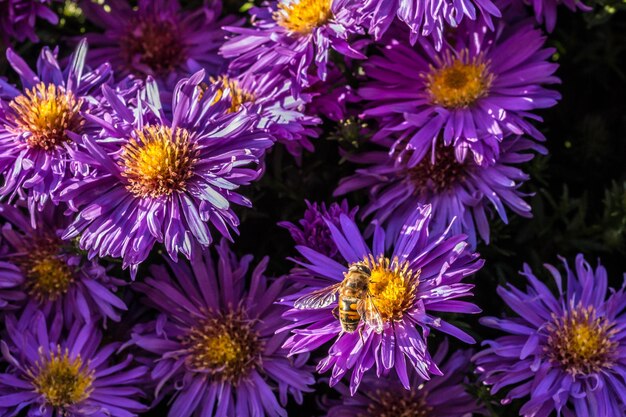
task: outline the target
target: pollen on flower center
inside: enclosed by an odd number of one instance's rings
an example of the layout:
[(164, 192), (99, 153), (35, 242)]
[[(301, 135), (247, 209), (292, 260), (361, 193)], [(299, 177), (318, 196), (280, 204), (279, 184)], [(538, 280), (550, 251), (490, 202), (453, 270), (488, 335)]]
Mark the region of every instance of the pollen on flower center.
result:
[(254, 102), (255, 98), (254, 95), (241, 88), (238, 82), (227, 77), (224, 75), (217, 78), (211, 78), (211, 82), (218, 87), (218, 93), (213, 101), (215, 102), (219, 101), (222, 97), (225, 91), (228, 90), (228, 96), (231, 102), (231, 106), (227, 112), (232, 113), (237, 112), (243, 104)]
[(27, 145), (31, 148), (48, 151), (55, 150), (65, 142), (71, 141), (65, 132), (72, 131), (79, 134), (84, 121), (80, 114), (82, 99), (76, 99), (74, 95), (62, 87), (51, 84), (47, 85), (41, 82), (31, 89), (26, 90), (25, 94), (17, 97), (10, 102), (9, 106), (15, 111), (9, 116), (15, 124), (16, 133), (24, 134)]
[(195, 145), (190, 139), (190, 134), (187, 130), (180, 128), (174, 130), (166, 126), (160, 125), (158, 126), (148, 126), (141, 130), (135, 131), (136, 138), (131, 138), (123, 148), (119, 163), (122, 168), (122, 174), (128, 181), (127, 189), (137, 197), (151, 197), (155, 198), (169, 195), (175, 192), (182, 192), (186, 190), (188, 180), (194, 175), (194, 167), (197, 161), (198, 153)]
[(580, 306), (561, 317), (554, 317), (552, 322), (547, 326), (548, 334), (548, 340), (546, 350), (549, 358), (560, 364), (569, 372), (575, 375), (596, 372), (613, 365), (617, 342), (612, 340), (612, 336), (617, 332), (613, 329), (613, 324), (604, 317), (598, 317), (592, 305), (587, 308)]
[(405, 312), (412, 306), (416, 295), (417, 287), (419, 283), (419, 276), (421, 271), (414, 271), (409, 268), (408, 262), (400, 262), (397, 257), (392, 260), (381, 255), (377, 258), (371, 255), (362, 262), (371, 270), (371, 273), (368, 289), (373, 299), (374, 304), (384, 321), (391, 321), (400, 320)]
[(183, 339), (183, 343), (188, 349), (187, 365), (192, 369), (207, 373), (215, 378), (236, 383), (248, 374), (251, 369), (259, 363), (261, 352), (261, 345), (258, 334), (253, 330), (251, 321), (246, 319), (242, 312), (234, 312), (224, 316), (205, 319), (197, 326), (191, 329)]
[(88, 398), (93, 390), (92, 385), (95, 379), (93, 371), (83, 364), (80, 355), (75, 358), (70, 358), (68, 349), (62, 350), (60, 346), (57, 346), (57, 352), (50, 352), (50, 357), (46, 358), (40, 350), (41, 358), (34, 369), (29, 370), (28, 373), (31, 377), (35, 391), (44, 397), (46, 402), (53, 407), (64, 408), (78, 403)]
[(463, 51), (459, 57), (453, 57), (449, 54), (445, 56), (441, 65), (437, 68), (431, 66), (430, 72), (427, 76), (427, 89), (433, 102), (447, 108), (460, 108), (470, 106), (478, 99), (487, 94), (493, 80), (493, 75), (489, 72), (488, 65), (479, 56), (470, 60), (467, 51)]
[(415, 188), (416, 192), (429, 189), (437, 193), (447, 190), (453, 185), (463, 180), (466, 175), (465, 163), (457, 161), (453, 146), (446, 146), (438, 143), (435, 149), (435, 159), (434, 164), (428, 156), (424, 158), (415, 166), (408, 169), (407, 178)]
[(365, 412), (357, 414), (357, 417), (428, 417), (432, 416), (432, 407), (426, 403), (424, 393), (415, 391), (395, 392), (378, 390), (367, 394), (371, 400)]
[[(158, 75), (166, 74), (184, 61), (185, 50), (178, 25), (173, 21), (152, 15), (148, 15), (132, 20), (120, 42), (122, 54), (125, 62), (135, 70), (138, 64), (145, 66), (150, 70)], [(149, 72), (144, 70), (141, 72)]]
[(331, 8), (331, 0), (294, 0), (287, 2), (282, 2), (278, 4), (279, 10), (273, 15), (278, 24), (291, 32), (301, 35), (308, 35), (316, 28), (326, 24), (333, 16)]
[(54, 239), (42, 239), (36, 242), (18, 262), (26, 278), (25, 285), (29, 294), (38, 300), (43, 301), (47, 300), (54, 301), (67, 292), (75, 280), (74, 274), (68, 265), (60, 256), (60, 243)]

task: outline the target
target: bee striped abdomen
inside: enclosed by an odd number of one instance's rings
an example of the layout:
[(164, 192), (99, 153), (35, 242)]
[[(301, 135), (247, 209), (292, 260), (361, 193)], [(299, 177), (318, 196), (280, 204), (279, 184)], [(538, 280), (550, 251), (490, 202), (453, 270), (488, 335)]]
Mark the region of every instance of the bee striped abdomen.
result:
[(359, 299), (355, 297), (346, 296), (348, 297), (340, 297), (339, 302), (339, 317), (342, 327), (344, 331), (350, 333), (354, 332), (357, 328), (361, 318), (357, 310), (357, 304), (359, 301)]

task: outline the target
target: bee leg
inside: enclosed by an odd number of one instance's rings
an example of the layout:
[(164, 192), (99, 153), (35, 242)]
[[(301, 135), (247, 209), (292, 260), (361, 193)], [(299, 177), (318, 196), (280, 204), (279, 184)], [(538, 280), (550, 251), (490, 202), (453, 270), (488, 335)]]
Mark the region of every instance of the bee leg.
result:
[(336, 306), (332, 311), (332, 313), (335, 318), (335, 319), (339, 319), (339, 306)]
[(359, 327), (358, 331), (359, 335), (362, 345), (366, 344), (364, 342), (362, 331), (362, 327)]

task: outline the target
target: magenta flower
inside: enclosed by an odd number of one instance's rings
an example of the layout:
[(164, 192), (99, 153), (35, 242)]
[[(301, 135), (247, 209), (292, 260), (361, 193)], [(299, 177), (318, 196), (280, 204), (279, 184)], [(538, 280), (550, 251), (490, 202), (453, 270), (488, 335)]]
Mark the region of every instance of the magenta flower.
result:
[(431, 44), (423, 39), (414, 47), (409, 47), (405, 41), (388, 38), (379, 56), (372, 56), (364, 65), (366, 74), (370, 79), (358, 92), (368, 103), (363, 116), (375, 118), (381, 127), (373, 139), (377, 140), (391, 136), (399, 138), (395, 146), (401, 157), (409, 153), (408, 166), (414, 166), (441, 141), (446, 146), (455, 145), (458, 160), (462, 161), (469, 150), (477, 164), (492, 164), (498, 159), (502, 139), (511, 134), (520, 135), (525, 134), (538, 140), (544, 140), (543, 136), (528, 120), (533, 119), (542, 120), (532, 111), (555, 105), (560, 96), (556, 91), (549, 90), (544, 86), (560, 82), (554, 73), (558, 65), (548, 61), (555, 49), (544, 47), (545, 38), (531, 21), (525, 20), (515, 24), (500, 21), (495, 31), (488, 31), (484, 24), (468, 21), (457, 29), (440, 52), (435, 51)]
[(82, 41), (63, 70), (57, 59), (57, 52), (44, 47), (39, 55), (36, 74), (12, 49), (7, 49), (7, 59), (21, 80), (22, 89), (18, 89), (0, 79), (0, 173), (4, 178), (4, 183), (0, 189), (0, 196), (12, 199), (16, 197), (28, 198), (29, 206), (41, 209), (59, 190), (62, 183), (72, 177), (85, 175), (89, 167), (68, 158), (69, 151), (77, 148), (77, 142), (82, 134), (94, 133), (97, 128), (85, 115), (96, 111), (101, 98), (100, 87), (110, 82), (112, 75), (109, 64), (104, 64), (90, 72), (83, 66), (88, 45)]
[(475, 247), (479, 237), (489, 244), (489, 219), (496, 215), (500, 217), (504, 223), (508, 223), (507, 208), (522, 217), (531, 217), (531, 207), (525, 200), (526, 195), (518, 189), (529, 177), (521, 170), (520, 164), (528, 162), (534, 157), (533, 152), (546, 153), (545, 149), (531, 140), (520, 137), (509, 137), (504, 139), (497, 161), (492, 165), (478, 165), (473, 159), (467, 158), (462, 162), (457, 161), (453, 146), (437, 145), (432, 159), (427, 154), (413, 167), (408, 167), (406, 163), (398, 161), (386, 151), (370, 152), (348, 156), (351, 161), (368, 165), (356, 170), (355, 174), (342, 180), (334, 194), (341, 195), (360, 189), (368, 190), (370, 199), (362, 213), (363, 217), (371, 216), (383, 225), (390, 236), (395, 236), (401, 229), (405, 221), (425, 204), (433, 204), (433, 213), (430, 225), (432, 233), (441, 233), (451, 225), (452, 234), (466, 234), (471, 245)]
[(317, 76), (320, 80), (326, 80), (329, 57), (331, 49), (350, 58), (365, 59), (363, 54), (349, 44), (354, 35), (361, 33), (360, 27), (356, 24), (354, 16), (348, 8), (349, 0), (280, 0), (265, 3), (263, 7), (255, 7), (251, 9), (253, 28), (228, 27), (225, 29), (236, 35), (221, 48), (221, 52), (226, 58), (233, 59), (230, 68), (235, 71), (248, 70), (254, 72), (265, 72), (277, 67), (289, 69), (294, 75), (293, 90), (297, 92), (311, 84), (309, 71), (315, 67)]
[(132, 354), (118, 360), (115, 354), (120, 347), (120, 343), (102, 344), (103, 335), (94, 325), (75, 322), (65, 332), (58, 316), (48, 323), (40, 310), (21, 315), (19, 320), (10, 315), (6, 320), (6, 331), (0, 343), (2, 356), (8, 365), (0, 374), (0, 416), (22, 415), (48, 417), (99, 417), (104, 416), (135, 417), (149, 408), (140, 401), (144, 394), (138, 386), (143, 385), (147, 368), (134, 363)]
[(236, 24), (236, 19), (232, 16), (220, 20), (221, 2), (212, 0), (197, 8), (192, 12), (182, 10), (178, 0), (139, 0), (136, 9), (126, 0), (110, 0), (105, 3), (109, 10), (105, 11), (104, 7), (89, 0), (83, 0), (80, 5), (86, 16), (95, 24), (103, 28), (103, 33), (89, 33), (87, 38), (92, 48), (88, 56), (89, 63), (98, 65), (108, 62), (116, 69), (116, 75), (121, 76), (133, 74), (143, 77), (149, 75), (162, 82), (173, 87), (180, 78), (204, 69), (211, 75), (217, 75), (224, 69), (224, 60), (218, 53), (218, 49), (223, 43), (225, 35), (222, 26)]
[(508, 318), (484, 317), (481, 322), (508, 335), (483, 342), (486, 348), (473, 358), (484, 383), (491, 386), (493, 395), (503, 391), (503, 404), (519, 398), (525, 401), (520, 410), (520, 417), (546, 417), (557, 414), (567, 417), (582, 416), (620, 416), (626, 409), (626, 333), (624, 324), (626, 301), (624, 286), (617, 291), (608, 289), (606, 270), (600, 265), (594, 270), (580, 254), (576, 257), (574, 270), (570, 269), (565, 259), (561, 259), (566, 271), (565, 283), (557, 269), (551, 265), (544, 265), (553, 276), (557, 290), (557, 295), (535, 276), (528, 265), (524, 265), (523, 274), (529, 283), (525, 291), (510, 286), (497, 288), (498, 293), (515, 314)]
[(107, 270), (95, 260), (89, 260), (75, 249), (71, 243), (62, 241), (60, 235), (71, 220), (63, 215), (63, 208), (47, 205), (42, 212), (34, 211), (30, 218), (19, 209), (8, 205), (0, 205), (0, 216), (4, 221), (0, 234), (0, 278), (1, 286), (12, 284), (12, 288), (7, 297), (13, 301), (12, 306), (17, 306), (28, 311), (40, 310), (48, 315), (54, 314), (65, 319), (65, 323), (98, 321), (102, 318), (119, 321), (121, 312), (127, 309), (125, 303), (114, 294), (119, 287), (125, 285), (124, 281), (109, 276)]
[(180, 252), (190, 259), (198, 245), (204, 247), (213, 243), (209, 223), (222, 235), (231, 238), (230, 230), (236, 231), (239, 221), (232, 209), (233, 204), (251, 206), (250, 201), (234, 191), (259, 178), (261, 171), (258, 165), (265, 150), (273, 144), (268, 134), (257, 129), (258, 116), (247, 111), (245, 107), (236, 112), (229, 111), (231, 103), (220, 99), (222, 92), (215, 88), (204, 91), (199, 85), (206, 74), (201, 70), (191, 77), (181, 80), (174, 91), (171, 121), (163, 112), (157, 87), (150, 81), (136, 108), (127, 106), (108, 88), (104, 88), (104, 95), (122, 123), (110, 124), (109, 117), (91, 118), (103, 128), (100, 138), (83, 137), (85, 150), (72, 152), (73, 159), (94, 167), (94, 173), (86, 178), (68, 183), (60, 194), (60, 199), (69, 202), (77, 215), (63, 235), (64, 240), (78, 238), (79, 246), (93, 256), (109, 256), (122, 258), (124, 267), (130, 267), (134, 277), (137, 267), (147, 256), (156, 243), (163, 243), (168, 254), (175, 260)]
[(238, 416), (287, 416), (284, 408), (289, 394), (300, 404), (303, 392), (312, 391), (308, 386), (315, 382), (311, 372), (305, 365), (308, 355), (287, 358), (287, 352), (280, 347), (287, 334), (276, 334), (277, 329), (286, 324), (280, 314), (287, 309), (275, 303), (276, 299), (286, 294), (283, 279), (271, 281), (263, 275), (269, 259), (264, 259), (250, 271), (252, 258), (249, 254), (239, 260), (224, 241), (215, 247), (217, 258), (207, 249), (189, 263), (168, 261), (168, 266), (152, 266), (150, 277), (135, 287), (147, 296), (146, 302), (161, 313), (155, 321), (138, 325), (133, 335), (133, 343), (157, 356), (150, 374), (157, 385), (156, 398), (161, 398), (162, 394), (173, 394), (168, 417), (213, 416), (217, 417)]
[[(431, 216), (431, 206), (424, 206), (409, 219), (390, 247), (385, 246), (385, 230), (375, 224), (372, 246), (368, 246), (354, 222), (345, 215), (340, 215), (340, 228), (327, 221), (327, 225), (344, 261), (338, 262), (306, 246), (295, 247), (306, 260), (296, 262), (307, 270), (319, 283), (312, 286), (313, 279), (304, 275), (306, 287), (286, 300), (290, 305), (300, 297), (342, 282), (348, 269), (358, 263), (371, 272), (367, 290), (373, 304), (368, 311), (378, 310), (380, 328), (361, 317), (354, 332), (343, 331), (340, 321), (333, 315), (333, 309), (338, 306), (337, 300), (329, 297), (318, 309), (292, 308), (283, 316), (293, 322), (281, 330), (291, 330), (292, 334), (284, 345), (292, 355), (312, 351), (333, 340), (327, 355), (318, 363), (317, 370), (321, 373), (331, 370), (330, 385), (336, 385), (351, 369), (350, 386), (351, 395), (356, 392), (366, 372), (375, 366), (377, 375), (395, 372), (399, 381), (406, 389), (410, 388), (409, 370), (413, 369), (424, 380), (430, 379), (430, 374), (442, 375), (427, 349), (426, 338), (433, 328), (472, 344), (475, 340), (462, 330), (438, 317), (436, 312), (476, 313), (480, 311), (474, 304), (456, 299), (470, 295), (473, 285), (462, 282), (464, 278), (480, 269), (483, 263), (476, 254), (469, 251), (463, 235), (447, 236), (447, 231), (441, 234), (429, 236), (428, 228)], [(299, 273), (293, 276), (294, 280), (304, 277)]]

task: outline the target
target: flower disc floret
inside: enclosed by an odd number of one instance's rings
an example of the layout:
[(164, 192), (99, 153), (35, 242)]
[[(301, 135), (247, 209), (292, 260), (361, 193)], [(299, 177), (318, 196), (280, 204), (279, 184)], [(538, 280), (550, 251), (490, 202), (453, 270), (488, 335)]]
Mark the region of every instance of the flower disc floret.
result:
[(33, 378), (33, 385), (36, 391), (44, 397), (47, 404), (57, 408), (65, 408), (78, 403), (88, 398), (93, 389), (92, 385), (95, 379), (94, 372), (85, 365), (79, 355), (75, 358), (70, 358), (68, 349), (63, 349), (57, 345), (57, 350), (50, 352), (49, 358), (46, 358), (42, 355), (39, 363), (37, 363), (36, 368), (30, 371)]
[(80, 113), (83, 99), (77, 99), (72, 92), (66, 91), (64, 87), (41, 82), (30, 89), (26, 89), (24, 94), (13, 99), (8, 105), (16, 112), (9, 116), (15, 124), (16, 134), (25, 133), (27, 145), (31, 148), (39, 149), (47, 151), (56, 149), (64, 143), (70, 141), (65, 131), (72, 131), (79, 134), (84, 121)]
[(581, 305), (571, 310), (560, 317), (555, 315), (553, 322), (547, 325), (548, 334), (546, 353), (554, 362), (559, 364), (571, 374), (589, 374), (610, 368), (614, 363), (614, 357), (618, 343), (611, 338), (617, 331), (613, 329), (614, 325), (605, 317), (598, 317), (593, 306), (585, 307)]
[(123, 148), (119, 164), (123, 167), (122, 174), (128, 181), (127, 189), (137, 197), (151, 197), (156, 198), (169, 195), (175, 192), (181, 192), (186, 190), (187, 182), (194, 174), (193, 169), (197, 161), (198, 153), (196, 146), (190, 139), (190, 134), (187, 130), (180, 128), (173, 129), (165, 125), (148, 126), (141, 130), (134, 131), (136, 138), (132, 138)]
[(60, 246), (61, 242), (50, 239), (46, 239), (36, 243), (32, 249), (21, 259), (17, 261), (26, 278), (26, 286), (28, 293), (36, 299), (43, 302), (48, 301), (55, 301), (68, 292), (69, 289), (75, 280), (74, 274), (65, 260), (61, 258)]
[(223, 316), (215, 317), (211, 314), (197, 325), (191, 328), (183, 339), (183, 343), (189, 349), (188, 366), (201, 372), (205, 372), (215, 379), (219, 379), (235, 383), (241, 378), (247, 376), (253, 367), (260, 364), (262, 345), (257, 332), (252, 328), (251, 323), (242, 312), (231, 312)]
[(416, 290), (419, 283), (420, 270), (414, 272), (407, 261), (402, 262), (396, 257), (391, 260), (383, 255), (375, 258), (372, 254), (361, 263), (369, 267), (371, 271), (368, 290), (372, 297), (374, 305), (383, 319), (388, 322), (400, 320), (406, 312), (410, 310), (414, 303), (416, 295)]
[(332, 17), (331, 0), (294, 0), (289, 3), (278, 3), (278, 11), (274, 13), (274, 18), (279, 25), (291, 32), (300, 35), (308, 35), (315, 29), (327, 23)]
[(427, 88), (433, 103), (448, 108), (461, 108), (471, 106), (480, 98), (486, 96), (493, 81), (494, 76), (490, 73), (488, 64), (484, 62), (481, 56), (471, 58), (468, 50), (462, 50), (457, 57), (453, 57), (448, 50), (442, 63), (439, 67), (431, 66), (430, 71), (426, 76), (427, 80)]

